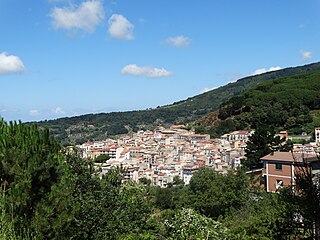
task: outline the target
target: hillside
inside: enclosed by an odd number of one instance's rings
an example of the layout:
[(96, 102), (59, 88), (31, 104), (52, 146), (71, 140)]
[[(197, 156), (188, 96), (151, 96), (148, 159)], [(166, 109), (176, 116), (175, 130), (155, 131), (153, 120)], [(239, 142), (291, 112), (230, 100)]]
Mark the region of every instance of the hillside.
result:
[(62, 118), (54, 120), (44, 121), (36, 123), (42, 128), (49, 128), (52, 134), (60, 141), (65, 144), (70, 143), (80, 143), (88, 140), (97, 139), (101, 139), (111, 135), (123, 134), (140, 129), (152, 129), (159, 125), (168, 125), (176, 123), (190, 123), (209, 113), (217, 110), (221, 104), (235, 96), (238, 96), (254, 85), (269, 80), (306, 73), (311, 73), (320, 70), (320, 63), (316, 63), (298, 67), (288, 68), (281, 70), (254, 76), (247, 77), (205, 93), (168, 105), (152, 109), (136, 111), (90, 114), (79, 116)]
[(209, 114), (199, 119), (196, 123), (198, 132), (209, 132), (213, 135), (220, 135), (234, 130), (245, 129), (254, 129), (258, 126), (265, 125), (272, 126), (277, 130), (287, 130), (291, 134), (301, 134), (302, 132), (311, 133), (316, 126), (320, 126), (320, 70), (312, 73), (307, 73), (270, 80), (259, 84), (242, 94), (238, 96), (233, 97), (221, 105), (218, 111)]

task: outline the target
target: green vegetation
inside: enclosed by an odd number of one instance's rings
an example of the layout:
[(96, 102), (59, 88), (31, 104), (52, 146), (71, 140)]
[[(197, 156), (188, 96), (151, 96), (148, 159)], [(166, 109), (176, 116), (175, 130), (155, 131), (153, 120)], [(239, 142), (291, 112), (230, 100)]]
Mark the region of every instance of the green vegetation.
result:
[(145, 198), (145, 189), (138, 185), (121, 185), (121, 179), (119, 171), (113, 171), (101, 179), (99, 178), (98, 171), (93, 168), (92, 162), (79, 159), (76, 155), (65, 153), (58, 143), (48, 134), (48, 130), (39, 131), (36, 126), (29, 126), (13, 123), (8, 124), (0, 120), (0, 165), (1, 187), (1, 239), (24, 239), (28, 236), (32, 239), (109, 239), (122, 234), (132, 232), (132, 229), (142, 226), (146, 217), (150, 215), (150, 208)]
[(197, 122), (199, 131), (204, 132), (208, 131), (213, 135), (218, 135), (235, 130), (242, 129), (255, 129), (260, 126), (272, 126), (277, 131), (286, 130), (291, 134), (312, 133), (315, 126), (318, 126), (319, 122), (320, 97), (319, 93), (320, 87), (320, 71), (315, 71), (317, 72), (296, 75), (288, 77), (279, 78), (261, 83), (239, 96), (234, 97), (221, 105), (218, 112), (207, 116)]
[(97, 163), (103, 163), (110, 159), (110, 156), (106, 154), (102, 154), (98, 156), (93, 160)]
[[(319, 216), (320, 212), (320, 182), (314, 182), (310, 171), (299, 175), (296, 182), (297, 192), (292, 194), (291, 188), (284, 189), (277, 194), (265, 193), (260, 187), (256, 187), (242, 169), (222, 175), (209, 168), (200, 168), (193, 176), (189, 185), (184, 185), (182, 180), (178, 177), (166, 188), (151, 186), (149, 179), (141, 179), (139, 183), (123, 182), (124, 169), (116, 169), (101, 177), (99, 169), (94, 166), (93, 161), (80, 159), (76, 151), (66, 150), (49, 134), (49, 130), (19, 123), (8, 123), (0, 120), (0, 238), (5, 240), (28, 239), (188, 239), (227, 239), (234, 240), (265, 239), (316, 239), (320, 228)], [(274, 137), (274, 132), (285, 127), (292, 133), (299, 133), (298, 129), (309, 133), (319, 119), (320, 91), (320, 71), (267, 81), (240, 95), (232, 98), (221, 106), (211, 119), (218, 119), (218, 124), (211, 131), (221, 132), (239, 128), (256, 128), (255, 134), (250, 137), (246, 153), (248, 168), (257, 167), (259, 163), (256, 159), (274, 150), (280, 150), (286, 147), (280, 139)], [(109, 157), (105, 155), (96, 161), (104, 161)], [(209, 130), (207, 126), (200, 125), (203, 131)], [(126, 131), (132, 131), (132, 127), (125, 125)], [(187, 103), (182, 102), (174, 105), (179, 106)], [(162, 122), (155, 119), (156, 124)], [(160, 109), (172, 108), (168, 106)]]
[(320, 217), (319, 219), (320, 213), (320, 180), (319, 176), (315, 177), (310, 170), (302, 169), (301, 173), (297, 177), (297, 190), (298, 194), (288, 194), (289, 197), (287, 201), (291, 202), (297, 211), (302, 215), (303, 219), (303, 223), (304, 231), (314, 239), (320, 239)]
[[(242, 110), (236, 100), (242, 100), (238, 103), (243, 103), (244, 98), (232, 98), (232, 97), (241, 95), (250, 88), (259, 83), (270, 80), (276, 80), (285, 77), (316, 72), (320, 69), (320, 63), (316, 63), (300, 67), (289, 68), (278, 71), (247, 77), (205, 93), (187, 99), (170, 105), (145, 110), (137, 111), (90, 114), (80, 116), (40, 122), (37, 124), (42, 128), (49, 128), (51, 133), (55, 136), (58, 141), (64, 144), (69, 144), (82, 143), (89, 140), (99, 140), (104, 139), (108, 136), (131, 133), (141, 129), (153, 129), (160, 125), (167, 125), (183, 123), (190, 123), (211, 112), (218, 110), (220, 105), (231, 99), (229, 103), (223, 107), (224, 111), (221, 110), (220, 117), (225, 118)], [(301, 88), (291, 92), (289, 96), (279, 94), (270, 96), (270, 98), (275, 98), (279, 97), (285, 101), (289, 101), (288, 107), (293, 107), (291, 115), (298, 112), (299, 116), (290, 119), (287, 124), (293, 131), (297, 132), (300, 126), (310, 122), (309, 116), (304, 117), (300, 116), (303, 113), (307, 112), (306, 108), (298, 106), (299, 102), (295, 101), (296, 104), (290, 105), (291, 98), (295, 99), (295, 95), (299, 96), (300, 100), (304, 101), (305, 94), (309, 93), (308, 89)], [(238, 118), (237, 122), (227, 120), (221, 125), (219, 133), (232, 129), (247, 127), (246, 120), (240, 121)], [(252, 122), (257, 120), (257, 123), (264, 120), (263, 115), (258, 113), (258, 116), (253, 116)], [(269, 85), (268, 84), (264, 87), (260, 87), (257, 91), (266, 91)], [(273, 108), (277, 110), (283, 109), (274, 103)], [(284, 119), (287, 115), (274, 116)], [(260, 99), (255, 105), (260, 103), (267, 99)], [(208, 130), (207, 124), (202, 130)], [(309, 130), (311, 126), (306, 126), (305, 130)], [(259, 111), (265, 111), (266, 106)], [(197, 128), (200, 131), (201, 126)], [(301, 84), (301, 80), (297, 85)], [(269, 115), (269, 112), (264, 113)], [(302, 86), (304, 85), (302, 79)]]
[[(65, 152), (55, 140), (49, 135), (47, 130), (41, 131), (35, 125), (30, 126), (14, 123), (8, 124), (1, 120), (0, 125), (0, 171), (1, 175), (0, 222), (0, 233), (1, 239), (155, 239), (192, 239), (197, 238), (218, 239), (227, 239), (229, 232), (222, 224), (197, 212), (193, 209), (176, 208), (168, 209), (164, 206), (164, 211), (160, 213), (155, 200), (158, 194), (152, 194), (160, 189), (130, 182), (122, 184), (122, 170), (118, 169), (110, 172), (101, 178), (98, 171), (89, 160), (84, 161), (69, 151)], [(177, 191), (188, 191), (177, 177), (174, 184), (169, 188), (176, 197)], [(184, 201), (177, 197), (176, 204)]]
[[(66, 143), (67, 139), (79, 142), (93, 138), (102, 138), (109, 134), (116, 134), (134, 131), (139, 128), (151, 128), (157, 125), (191, 121), (221, 105), (219, 111), (214, 113), (198, 122), (197, 130), (204, 132), (209, 130), (213, 134), (219, 134), (241, 128), (256, 128), (256, 133), (249, 139), (247, 153), (249, 169), (258, 166), (256, 159), (274, 150), (280, 150), (285, 147), (279, 138), (274, 138), (274, 132), (285, 129), (294, 134), (305, 132), (310, 133), (320, 121), (320, 72), (316, 69), (320, 64), (305, 66), (247, 78), (218, 89), (175, 104), (146, 111), (91, 115), (43, 122), (40, 129), (34, 125), (0, 122), (0, 238), (5, 240), (26, 239), (235, 239), (311, 239), (320, 228), (318, 217), (320, 213), (319, 184), (314, 184), (309, 171), (298, 177), (296, 184), (298, 191), (296, 195), (288, 188), (276, 194), (267, 194), (258, 187), (254, 187), (247, 175), (241, 170), (223, 175), (219, 174), (208, 168), (201, 168), (193, 176), (189, 185), (184, 185), (181, 179), (177, 178), (166, 188), (150, 186), (150, 180), (142, 178), (139, 184), (131, 182), (123, 183), (123, 169), (116, 169), (101, 177), (99, 169), (95, 168), (92, 161), (80, 159), (75, 151), (65, 150), (44, 126), (52, 126), (50, 131), (57, 134), (59, 141)], [(103, 163), (109, 156), (103, 156), (95, 160)], [(264, 80), (247, 92), (248, 87)], [(293, 75), (300, 71), (304, 74)]]
[(248, 192), (249, 182), (244, 173), (240, 171), (236, 174), (229, 172), (226, 176), (207, 168), (203, 168), (196, 172), (187, 187), (187, 194), (188, 198), (184, 199), (186, 206), (192, 206), (196, 210), (201, 213), (216, 220), (219, 216), (223, 216), (232, 209), (239, 209), (246, 201), (248, 197)]
[(250, 136), (247, 142), (247, 146), (245, 152), (246, 160), (242, 162), (244, 166), (249, 169), (262, 168), (262, 163), (260, 162), (260, 158), (272, 152), (279, 151), (289, 151), (293, 149), (290, 141), (286, 142), (285, 138), (281, 139), (279, 136), (275, 136), (275, 132), (273, 128), (269, 126), (259, 126), (255, 131), (253, 135)]

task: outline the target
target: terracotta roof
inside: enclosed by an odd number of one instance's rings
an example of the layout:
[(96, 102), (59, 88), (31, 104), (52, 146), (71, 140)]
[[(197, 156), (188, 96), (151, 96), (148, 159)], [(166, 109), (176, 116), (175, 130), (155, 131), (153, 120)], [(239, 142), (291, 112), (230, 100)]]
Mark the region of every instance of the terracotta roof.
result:
[(317, 155), (305, 154), (296, 153), (288, 152), (274, 152), (272, 153), (267, 155), (261, 158), (262, 161), (274, 161), (293, 162), (303, 162), (303, 159), (308, 159), (317, 157), (315, 156)]
[(246, 131), (239, 131), (238, 134), (245, 135), (246, 135), (250, 132)]

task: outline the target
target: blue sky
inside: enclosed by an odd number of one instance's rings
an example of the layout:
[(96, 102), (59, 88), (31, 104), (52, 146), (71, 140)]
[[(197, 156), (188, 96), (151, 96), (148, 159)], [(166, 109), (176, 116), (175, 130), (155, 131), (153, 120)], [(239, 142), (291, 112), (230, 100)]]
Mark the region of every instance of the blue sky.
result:
[(113, 0), (0, 0), (0, 115), (6, 120), (17, 120), (28, 121), (48, 119), (92, 113), (152, 108), (181, 100), (246, 76), (272, 70), (319, 61), (320, 23), (320, 0), (264, 0), (259, 1), (247, 0)]

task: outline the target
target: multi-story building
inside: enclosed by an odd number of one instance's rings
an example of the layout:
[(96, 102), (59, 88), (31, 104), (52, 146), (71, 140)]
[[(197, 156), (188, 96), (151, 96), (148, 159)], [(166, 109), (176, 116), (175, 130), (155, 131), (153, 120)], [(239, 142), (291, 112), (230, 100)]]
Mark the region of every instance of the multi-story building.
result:
[(284, 187), (291, 186), (294, 188), (296, 176), (306, 170), (306, 168), (311, 167), (310, 163), (318, 160), (317, 155), (305, 155), (300, 153), (284, 152), (274, 152), (261, 158), (263, 164), (262, 175), (264, 179), (264, 185), (267, 192), (276, 192), (279, 188)]

